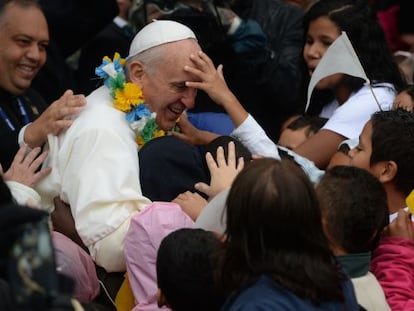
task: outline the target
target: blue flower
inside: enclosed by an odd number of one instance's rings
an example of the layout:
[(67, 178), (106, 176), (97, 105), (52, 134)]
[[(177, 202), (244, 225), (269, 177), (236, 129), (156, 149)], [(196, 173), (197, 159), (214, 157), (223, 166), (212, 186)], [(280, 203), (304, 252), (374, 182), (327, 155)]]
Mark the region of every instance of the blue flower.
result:
[(128, 122), (132, 122), (137, 121), (144, 117), (148, 117), (151, 116), (151, 112), (147, 107), (145, 104), (140, 104), (132, 108), (132, 110), (125, 115), (126, 119)]

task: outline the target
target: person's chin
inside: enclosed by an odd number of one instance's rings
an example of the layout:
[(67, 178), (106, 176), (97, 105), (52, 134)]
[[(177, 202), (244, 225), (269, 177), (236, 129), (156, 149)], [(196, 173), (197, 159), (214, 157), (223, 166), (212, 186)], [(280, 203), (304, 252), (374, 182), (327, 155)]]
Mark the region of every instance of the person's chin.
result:
[(157, 123), (159, 128), (165, 131), (169, 131), (174, 127), (176, 123), (175, 121), (165, 120), (159, 120)]

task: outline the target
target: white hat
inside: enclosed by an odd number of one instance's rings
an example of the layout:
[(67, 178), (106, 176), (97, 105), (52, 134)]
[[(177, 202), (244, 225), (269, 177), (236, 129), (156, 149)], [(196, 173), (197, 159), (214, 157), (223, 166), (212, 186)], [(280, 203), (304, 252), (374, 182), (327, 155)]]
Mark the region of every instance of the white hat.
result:
[(139, 31), (132, 41), (129, 52), (129, 57), (133, 56), (146, 50), (153, 47), (161, 45), (166, 43), (178, 41), (190, 38), (196, 39), (194, 32), (186, 26), (177, 22), (169, 20), (154, 20)]

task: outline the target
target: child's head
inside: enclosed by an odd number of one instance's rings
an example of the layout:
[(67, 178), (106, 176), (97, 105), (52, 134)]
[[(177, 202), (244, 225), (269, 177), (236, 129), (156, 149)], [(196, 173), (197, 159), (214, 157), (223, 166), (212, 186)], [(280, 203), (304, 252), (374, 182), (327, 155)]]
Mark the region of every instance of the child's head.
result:
[(323, 118), (315, 116), (302, 115), (297, 117), (287, 124), (287, 125), (282, 131), (278, 141), (278, 145), (291, 149), (294, 149), (316, 133), (325, 124), (327, 120)]
[(337, 255), (366, 252), (374, 248), (380, 234), (388, 221), (388, 210), (386, 193), (382, 184), (371, 174), (367, 171), (359, 168), (347, 166), (336, 166), (326, 171), (325, 175), (321, 179), (316, 188), (319, 200), (325, 232), (331, 244), (332, 251)]
[(414, 114), (401, 109), (390, 111), (383, 111), (373, 114), (370, 120), (366, 123), (360, 136), (358, 146), (349, 152), (351, 159), (351, 165), (365, 169), (369, 171), (383, 183), (392, 183), (394, 189), (404, 197), (408, 196), (414, 187), (414, 165), (412, 165), (412, 159), (414, 159)]
[[(367, 1), (361, 0), (320, 0), (311, 7), (305, 16), (304, 21), (305, 35), (304, 58), (311, 73), (328, 48), (339, 35), (345, 30), (355, 50), (367, 76), (373, 83), (380, 82), (389, 82), (394, 84), (398, 88), (403, 87), (403, 80), (397, 66), (394, 61), (383, 31), (375, 15)], [(356, 90), (363, 86), (364, 81), (359, 78), (345, 76), (344, 80), (347, 86), (351, 90)], [(332, 88), (332, 84), (324, 86), (319, 82), (317, 88), (322, 89)], [(336, 76), (339, 80), (339, 75), (335, 75), (328, 78)]]
[(159, 306), (166, 305), (175, 311), (186, 311), (201, 310), (210, 311), (219, 310), (224, 300), (222, 296), (215, 289), (213, 279), (211, 256), (212, 252), (217, 248), (220, 242), (211, 232), (200, 229), (180, 229), (171, 233), (163, 239), (158, 250), (156, 266), (159, 291), (158, 302)]
[[(247, 282), (252, 282), (264, 274), (271, 277), (282, 286), (290, 290), (299, 296), (319, 303), (324, 297), (337, 298), (341, 293), (338, 271), (332, 264), (332, 255), (322, 228), (320, 211), (315, 191), (311, 183), (303, 171), (296, 165), (288, 160), (279, 161), (274, 159), (265, 158), (254, 161), (242, 170), (233, 182), (226, 203), (226, 238), (218, 254), (217, 282), (229, 293)], [(329, 289), (325, 284), (330, 284)]]

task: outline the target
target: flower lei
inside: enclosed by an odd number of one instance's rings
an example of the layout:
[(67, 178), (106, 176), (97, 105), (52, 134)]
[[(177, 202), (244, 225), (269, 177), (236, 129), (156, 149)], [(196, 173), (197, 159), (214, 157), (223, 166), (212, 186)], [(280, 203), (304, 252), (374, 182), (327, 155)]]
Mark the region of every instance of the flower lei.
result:
[(113, 60), (112, 60), (107, 56), (104, 57), (101, 65), (95, 69), (95, 74), (103, 80), (106, 87), (110, 89), (110, 93), (113, 100), (114, 107), (119, 110), (125, 113), (125, 117), (136, 136), (136, 142), (141, 147), (147, 142), (154, 138), (163, 136), (166, 134), (164, 130), (159, 129), (155, 121), (156, 113), (150, 111), (145, 103), (142, 91), (136, 84), (125, 81), (124, 65), (126, 61), (125, 59), (121, 58), (119, 53), (115, 53)]

